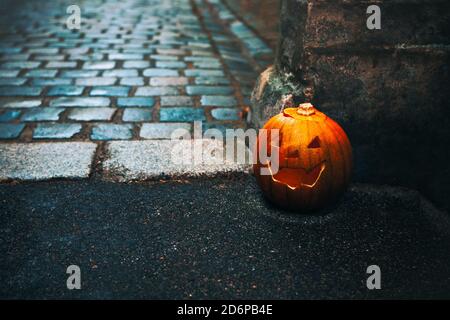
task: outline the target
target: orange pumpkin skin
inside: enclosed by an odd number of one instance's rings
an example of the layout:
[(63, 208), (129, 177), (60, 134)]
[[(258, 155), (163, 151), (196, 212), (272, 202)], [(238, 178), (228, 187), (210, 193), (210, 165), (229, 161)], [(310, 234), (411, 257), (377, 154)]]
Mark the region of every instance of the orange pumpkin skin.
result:
[(277, 173), (269, 175), (261, 175), (261, 167), (269, 168), (269, 164), (261, 163), (259, 156), (259, 149), (264, 145), (270, 156), (270, 132), (264, 140), (260, 133), (256, 146), (256, 154), (257, 162), (253, 167), (257, 181), (266, 197), (280, 207), (300, 212), (305, 211), (312, 211), (322, 208), (340, 196), (348, 186), (350, 181), (352, 168), (352, 148), (347, 136), (341, 127), (334, 121), (308, 103), (302, 105), (298, 108), (287, 108), (281, 113), (271, 118), (262, 129), (279, 129), (279, 169)]

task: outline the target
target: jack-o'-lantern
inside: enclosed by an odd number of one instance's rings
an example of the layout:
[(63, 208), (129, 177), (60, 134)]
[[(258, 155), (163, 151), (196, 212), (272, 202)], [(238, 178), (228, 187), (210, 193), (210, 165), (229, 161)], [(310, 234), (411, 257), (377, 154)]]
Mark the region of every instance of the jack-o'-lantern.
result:
[[(308, 103), (304, 103), (295, 108), (286, 108), (279, 114), (273, 117), (268, 121), (260, 132), (255, 151), (257, 161), (254, 167), (254, 173), (265, 196), (272, 202), (282, 207), (300, 212), (319, 209), (334, 200), (344, 192), (350, 181), (352, 166), (352, 149), (346, 134), (337, 123)], [(278, 152), (278, 161), (277, 168), (269, 159), (273, 159), (271, 152)], [(272, 129), (278, 129), (278, 147), (274, 142)], [(261, 147), (269, 157), (264, 160), (260, 155)]]

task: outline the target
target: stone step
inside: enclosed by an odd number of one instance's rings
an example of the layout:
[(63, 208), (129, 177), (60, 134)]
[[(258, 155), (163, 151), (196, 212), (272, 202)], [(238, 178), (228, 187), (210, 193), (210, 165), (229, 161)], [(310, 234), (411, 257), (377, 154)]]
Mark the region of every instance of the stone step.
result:
[(18, 143), (0, 144), (0, 181), (15, 180), (44, 180), (58, 178), (66, 178), (70, 179), (77, 178), (87, 178), (92, 170), (92, 165), (97, 145), (91, 142), (49, 142), (47, 143)]
[[(134, 141), (112, 141), (106, 143), (105, 152), (105, 159), (101, 165), (100, 176), (108, 180), (119, 181), (132, 181), (151, 180), (163, 178), (172, 178), (205, 176), (210, 177), (221, 175), (248, 173), (251, 168), (248, 149), (242, 149), (246, 156), (246, 163), (228, 159), (226, 153), (226, 148), (223, 142), (210, 139), (198, 139), (196, 140), (156, 140)], [(92, 166), (97, 148), (97, 144), (90, 142), (44, 142), (40, 143), (0, 143), (0, 181), (7, 181), (16, 180), (23, 181), (46, 180), (61, 178), (69, 179), (88, 178), (94, 170)]]
[(222, 142), (209, 139), (199, 139), (195, 140), (158, 140), (136, 141), (117, 141), (109, 142), (106, 147), (107, 158), (103, 164), (103, 176), (109, 179), (117, 181), (150, 180), (161, 178), (168, 178), (191, 177), (206, 176), (210, 177), (220, 175), (231, 174), (248, 173), (251, 167), (248, 163), (241, 163), (228, 159), (225, 154), (226, 150)]

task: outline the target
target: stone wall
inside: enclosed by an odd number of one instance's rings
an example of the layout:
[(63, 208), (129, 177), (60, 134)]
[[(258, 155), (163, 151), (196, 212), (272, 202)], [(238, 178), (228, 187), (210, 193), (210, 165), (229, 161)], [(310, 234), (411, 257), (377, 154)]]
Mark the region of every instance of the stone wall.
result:
[[(336, 1), (314, 0), (305, 1), (283, 0), (281, 8), (280, 37), (275, 65), (261, 75), (253, 94), (252, 124), (259, 128), (270, 117), (279, 112), (278, 101), (282, 94), (294, 92), (298, 103), (309, 99), (319, 109), (338, 121), (347, 132), (354, 148), (354, 181), (402, 185), (418, 189), (439, 205), (450, 209), (450, 90), (449, 61), (450, 39), (450, 2), (437, 0), (399, 0), (381, 1), (344, 0)], [(381, 30), (369, 30), (366, 26), (366, 9), (372, 3), (381, 7)]]

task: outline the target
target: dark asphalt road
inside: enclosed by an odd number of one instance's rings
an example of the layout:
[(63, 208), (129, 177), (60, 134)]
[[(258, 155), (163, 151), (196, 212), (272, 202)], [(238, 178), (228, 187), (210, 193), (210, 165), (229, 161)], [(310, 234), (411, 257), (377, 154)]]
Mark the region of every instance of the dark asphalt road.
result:
[[(354, 185), (337, 206), (315, 216), (292, 215), (274, 209), (263, 200), (252, 176), (235, 180), (218, 179), (160, 183), (124, 184), (90, 181), (59, 181), (0, 186), (0, 250), (1, 298), (226, 298), (415, 298), (450, 297), (450, 224), (448, 215), (435, 210), (415, 192), (402, 189)], [(382, 290), (369, 291), (366, 287), (366, 267), (372, 264), (380, 265), (382, 275)], [(80, 265), (82, 274), (82, 290), (66, 290), (66, 267), (71, 264)]]

